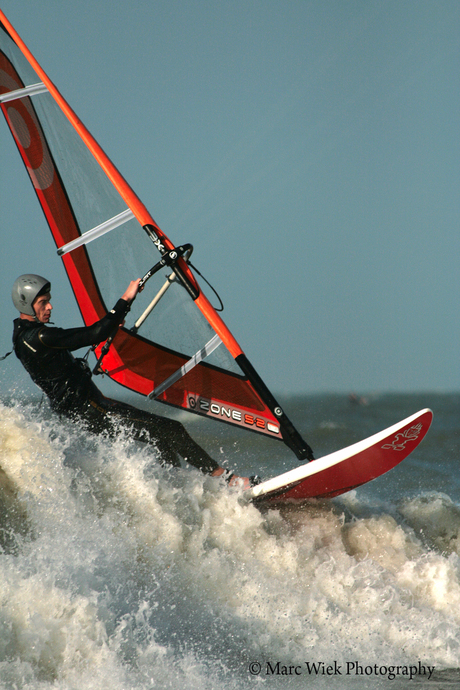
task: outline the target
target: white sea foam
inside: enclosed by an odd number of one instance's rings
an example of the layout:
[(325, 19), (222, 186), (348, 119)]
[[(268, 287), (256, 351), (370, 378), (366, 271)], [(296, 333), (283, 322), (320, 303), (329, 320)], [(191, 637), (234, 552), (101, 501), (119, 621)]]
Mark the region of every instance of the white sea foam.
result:
[[(0, 463), (9, 481), (0, 486), (4, 519), (0, 568), (0, 688), (154, 688), (239, 688), (253, 685), (247, 664), (260, 661), (262, 681), (267, 661), (284, 665), (359, 660), (363, 665), (425, 663), (438, 667), (457, 667), (460, 662), (460, 582), (458, 556), (459, 510), (448, 497), (438, 494), (414, 497), (389, 510), (362, 504), (354, 492), (340, 501), (262, 512), (240, 500), (240, 494), (191, 469), (173, 470), (161, 467), (154, 453), (124, 438), (114, 441), (86, 437), (82, 430), (54, 420), (46, 421), (37, 411), (0, 407)], [(271, 678), (271, 687), (287, 687), (285, 678)]]

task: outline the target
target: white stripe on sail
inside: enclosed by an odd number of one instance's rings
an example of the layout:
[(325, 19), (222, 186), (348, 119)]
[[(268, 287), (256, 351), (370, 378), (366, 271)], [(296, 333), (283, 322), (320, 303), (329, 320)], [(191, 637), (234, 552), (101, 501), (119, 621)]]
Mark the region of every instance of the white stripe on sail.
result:
[(219, 336), (216, 333), (211, 340), (178, 370), (169, 377), (151, 392), (148, 397), (151, 399), (155, 399), (169, 387), (192, 369), (215, 350), (222, 342)]
[(7, 102), (15, 100), (20, 99), (26, 96), (32, 96), (40, 94), (49, 91), (43, 82), (40, 82), (35, 84), (19, 89), (5, 93), (0, 95), (0, 102)]
[(58, 255), (62, 256), (64, 254), (92, 241), (97, 238), (127, 222), (135, 217), (131, 209), (128, 209), (90, 230), (58, 249)]

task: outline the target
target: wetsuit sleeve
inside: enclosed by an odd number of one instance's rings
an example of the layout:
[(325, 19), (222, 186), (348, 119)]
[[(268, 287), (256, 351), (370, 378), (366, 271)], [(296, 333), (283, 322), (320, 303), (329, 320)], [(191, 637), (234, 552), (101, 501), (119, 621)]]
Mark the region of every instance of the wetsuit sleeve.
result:
[(73, 350), (93, 345), (107, 340), (122, 322), (126, 315), (127, 303), (124, 299), (120, 299), (112, 310), (105, 315), (102, 319), (89, 326), (69, 329), (65, 329), (45, 326), (39, 330), (38, 335), (40, 343), (50, 348)]

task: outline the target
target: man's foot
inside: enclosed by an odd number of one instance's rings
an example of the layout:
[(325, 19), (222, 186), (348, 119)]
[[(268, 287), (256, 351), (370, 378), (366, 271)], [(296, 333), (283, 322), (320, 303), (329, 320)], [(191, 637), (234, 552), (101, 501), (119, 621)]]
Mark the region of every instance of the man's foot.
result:
[(257, 484), (261, 483), (261, 479), (258, 476), (244, 477), (239, 476), (223, 468), (219, 468), (210, 475), (216, 477), (223, 477), (227, 483), (230, 487), (243, 488), (241, 489), (246, 490)]

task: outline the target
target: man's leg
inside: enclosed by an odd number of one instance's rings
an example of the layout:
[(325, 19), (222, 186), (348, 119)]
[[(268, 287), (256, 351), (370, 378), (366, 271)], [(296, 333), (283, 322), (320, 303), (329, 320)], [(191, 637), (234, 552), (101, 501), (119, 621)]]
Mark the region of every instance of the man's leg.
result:
[(91, 402), (93, 409), (99, 411), (99, 416), (105, 418), (100, 420), (100, 426), (107, 430), (117, 422), (127, 423), (130, 427), (136, 440), (153, 444), (158, 450), (163, 461), (177, 467), (180, 466), (180, 457), (193, 466), (205, 473), (218, 477), (223, 475), (230, 486), (242, 483), (243, 487), (247, 488), (253, 483), (247, 478), (240, 477), (225, 470), (191, 437), (181, 423), (175, 420), (138, 409), (130, 405), (101, 396), (97, 402)]
[(210, 457), (208, 453), (195, 442), (180, 422), (166, 417), (162, 417), (136, 408), (125, 403), (105, 398), (99, 404), (104, 408), (109, 419), (113, 422), (120, 421), (128, 424), (133, 433), (133, 437), (137, 440), (155, 445), (164, 461), (175, 466), (180, 466), (180, 457), (203, 472), (211, 474), (220, 468), (217, 462)]

